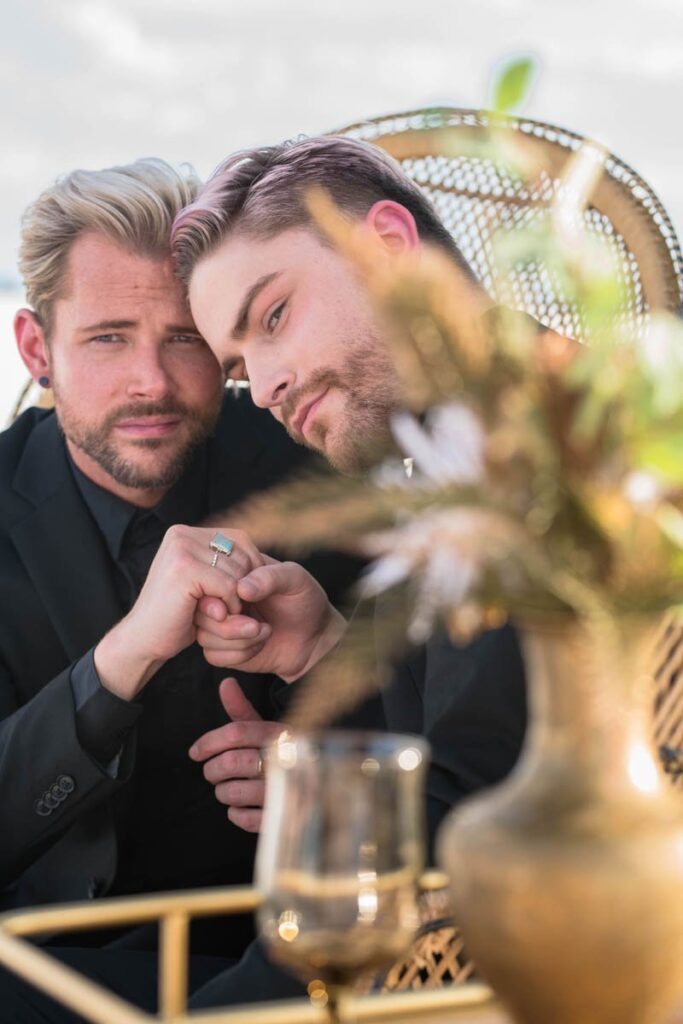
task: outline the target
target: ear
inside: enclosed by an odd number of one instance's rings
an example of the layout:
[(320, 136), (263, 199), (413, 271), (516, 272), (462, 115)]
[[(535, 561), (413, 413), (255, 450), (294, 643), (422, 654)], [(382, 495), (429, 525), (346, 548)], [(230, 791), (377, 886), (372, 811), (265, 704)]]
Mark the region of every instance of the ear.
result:
[(37, 382), (40, 377), (50, 376), (50, 366), (49, 351), (45, 336), (44, 330), (37, 318), (35, 313), (28, 309), (22, 307), (16, 314), (14, 320), (14, 332), (19, 353), (32, 378)]
[(411, 250), (417, 250), (420, 246), (420, 239), (414, 217), (406, 207), (394, 201), (388, 200), (380, 200), (373, 205), (367, 213), (364, 221), (365, 227), (374, 233), (390, 253), (396, 254), (405, 253)]

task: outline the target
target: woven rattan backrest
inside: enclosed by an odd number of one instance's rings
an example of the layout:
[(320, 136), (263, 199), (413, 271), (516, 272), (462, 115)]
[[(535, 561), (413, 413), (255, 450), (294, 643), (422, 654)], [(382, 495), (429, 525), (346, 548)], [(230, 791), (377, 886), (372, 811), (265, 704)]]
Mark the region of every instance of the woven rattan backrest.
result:
[[(398, 160), (408, 175), (427, 193), (473, 269), (494, 298), (528, 313), (555, 331), (574, 338), (584, 336), (580, 311), (561, 300), (549, 271), (540, 262), (520, 261), (504, 281), (495, 267), (493, 248), (497, 233), (546, 223), (568, 161), (583, 144), (594, 145), (573, 132), (527, 119), (504, 118), (484, 112), (458, 109), (438, 109), (396, 114), (354, 124), (335, 133), (378, 144)], [(624, 307), (618, 314), (640, 330), (652, 311), (682, 312), (683, 306), (683, 255), (672, 224), (657, 196), (636, 172), (613, 155), (606, 155), (602, 174), (584, 214), (586, 229), (611, 245), (626, 286)], [(668, 769), (683, 791), (683, 619), (671, 617), (665, 623), (658, 643), (656, 667), (655, 737)], [(500, 152), (507, 152), (506, 139), (520, 143), (537, 170), (529, 180), (511, 172)], [(492, 159), (489, 141), (492, 127), (501, 146)]]
[[(394, 156), (428, 195), (471, 266), (494, 299), (530, 314), (547, 326), (574, 339), (585, 335), (580, 311), (564, 300), (548, 268), (539, 262), (521, 261), (505, 279), (494, 268), (493, 239), (497, 234), (546, 224), (568, 160), (586, 141), (578, 134), (537, 122), (460, 109), (439, 109), (397, 114), (355, 124), (336, 132), (377, 144)], [(624, 307), (619, 314), (640, 330), (651, 310), (679, 311), (683, 301), (683, 256), (670, 218), (653, 192), (634, 170), (610, 154), (584, 215), (587, 231), (602, 238), (612, 248), (624, 285)], [(491, 158), (489, 140), (491, 127), (499, 140), (515, 139), (537, 168), (529, 181), (515, 174), (504, 158)]]

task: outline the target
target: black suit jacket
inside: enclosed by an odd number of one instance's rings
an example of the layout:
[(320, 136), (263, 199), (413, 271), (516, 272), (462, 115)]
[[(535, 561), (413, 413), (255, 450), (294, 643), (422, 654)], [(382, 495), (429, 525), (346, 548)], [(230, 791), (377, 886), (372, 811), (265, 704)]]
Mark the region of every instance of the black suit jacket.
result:
[[(436, 833), (445, 815), (464, 798), (504, 779), (517, 762), (526, 733), (527, 713), (525, 671), (516, 629), (510, 624), (482, 633), (467, 645), (451, 642), (444, 629), (439, 627), (425, 644), (412, 649), (394, 665), (386, 684), (379, 693), (335, 721), (339, 728), (380, 730), (419, 735), (430, 743), (431, 758), (426, 781), (426, 814), (428, 854), (432, 860)], [(387, 650), (379, 635), (387, 628), (386, 617), (397, 612), (396, 597), (390, 592), (378, 596), (374, 603), (374, 628), (378, 638), (378, 650)], [(379, 676), (385, 676), (385, 666), (379, 663)], [(286, 691), (284, 699), (290, 701), (293, 694)]]
[[(0, 437), (0, 794), (0, 908), (72, 900), (102, 895), (111, 884), (116, 866), (116, 844), (111, 799), (134, 771), (134, 737), (126, 742), (116, 781), (90, 758), (78, 743), (70, 675), (72, 665), (103, 636), (122, 615), (113, 582), (113, 567), (104, 541), (81, 496), (70, 469), (54, 413), (30, 409)], [(229, 508), (250, 492), (270, 485), (310, 456), (293, 444), (268, 413), (255, 408), (247, 397), (236, 402), (228, 396), (214, 437), (207, 443), (210, 486), (207, 514)], [(329, 590), (342, 587), (357, 571), (337, 560), (327, 560), (318, 574)], [(264, 709), (263, 677), (241, 678), (254, 703)], [(253, 838), (235, 827), (236, 846), (253, 851)], [(57, 794), (59, 804), (48, 816), (44, 812), (45, 793)]]
[(486, 632), (467, 645), (458, 645), (451, 641), (443, 630), (438, 630), (424, 646), (415, 651), (397, 667), (391, 684), (381, 695), (381, 713), (386, 727), (392, 731), (421, 733), (430, 743), (432, 756), (427, 778), (427, 824), (429, 852), (432, 856), (436, 832), (446, 813), (465, 797), (500, 781), (511, 771), (519, 756), (527, 725), (527, 709), (524, 667), (515, 628), (509, 625)]

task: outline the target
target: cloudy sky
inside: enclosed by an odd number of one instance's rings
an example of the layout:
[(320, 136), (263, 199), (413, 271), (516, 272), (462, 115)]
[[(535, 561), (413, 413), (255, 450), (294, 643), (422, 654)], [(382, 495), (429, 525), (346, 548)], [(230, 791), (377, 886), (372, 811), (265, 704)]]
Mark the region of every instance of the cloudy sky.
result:
[[(654, 186), (683, 233), (683, 145), (681, 127), (683, 88), (683, 0), (399, 0), (24, 0), (4, 4), (0, 42), (0, 76), (3, 100), (0, 112), (0, 282), (14, 276), (20, 211), (58, 175), (75, 167), (99, 167), (151, 154), (175, 161), (191, 160), (205, 176), (225, 154), (239, 147), (332, 128), (363, 117), (443, 102), (476, 107), (486, 105), (492, 68), (505, 57), (522, 52), (537, 55), (541, 71), (524, 113), (594, 136), (635, 167)], [(10, 344), (5, 320), (0, 316), (3, 347)]]

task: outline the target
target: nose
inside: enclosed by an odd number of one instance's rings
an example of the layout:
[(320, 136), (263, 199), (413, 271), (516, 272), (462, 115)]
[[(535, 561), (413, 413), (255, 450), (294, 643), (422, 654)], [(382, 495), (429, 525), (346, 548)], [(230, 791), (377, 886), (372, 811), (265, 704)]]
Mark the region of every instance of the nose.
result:
[(150, 400), (159, 400), (166, 397), (175, 390), (173, 380), (165, 365), (161, 346), (151, 345), (136, 347), (128, 375), (127, 394), (133, 398), (144, 398)]
[(247, 360), (247, 371), (249, 379), (252, 399), (258, 407), (271, 409), (281, 405), (291, 390), (296, 380), (295, 372), (282, 366), (275, 365), (272, 360), (267, 357), (261, 360)]

